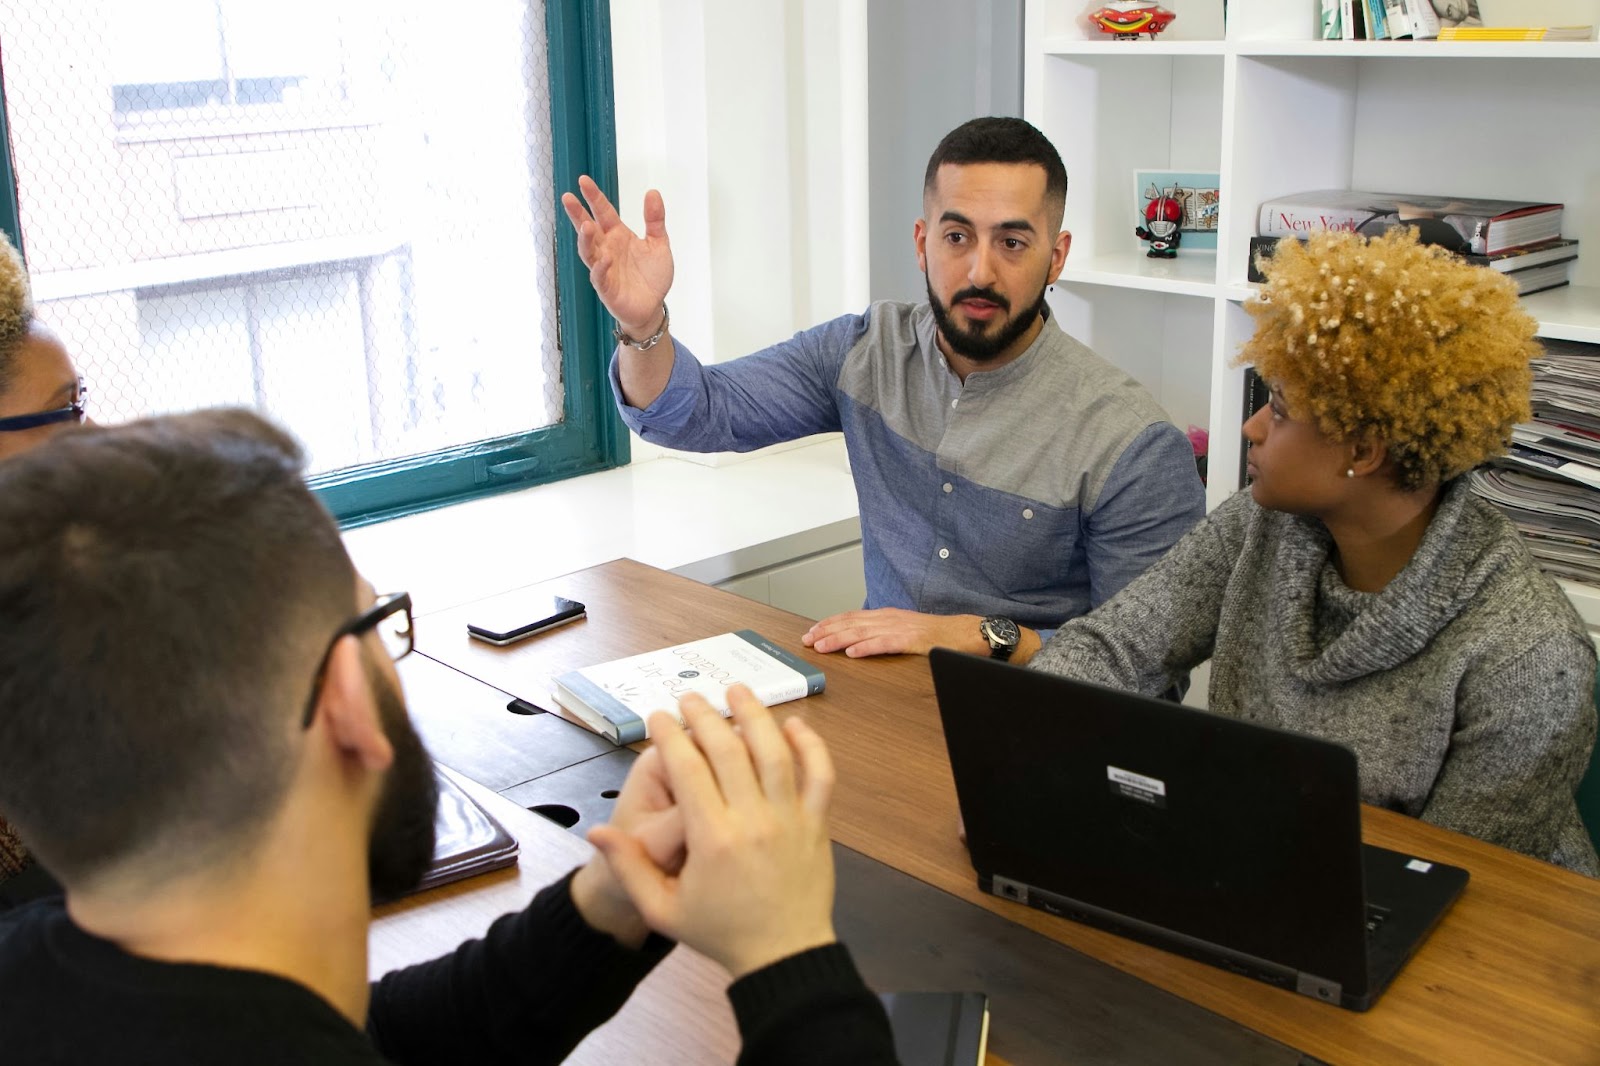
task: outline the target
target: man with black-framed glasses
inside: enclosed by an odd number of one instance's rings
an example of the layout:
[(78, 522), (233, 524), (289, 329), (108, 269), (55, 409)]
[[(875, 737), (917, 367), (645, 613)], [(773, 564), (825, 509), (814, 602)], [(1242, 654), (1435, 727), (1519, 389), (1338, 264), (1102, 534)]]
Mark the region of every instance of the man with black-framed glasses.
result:
[(663, 715), (651, 724), (658, 743), (635, 762), (608, 825), (591, 833), (601, 853), (449, 956), (367, 982), (370, 903), (413, 888), (432, 856), (436, 784), (430, 758), (410, 722), (393, 662), (412, 650), (409, 595), (377, 595), (355, 572), (332, 520), (301, 480), (301, 452), (282, 432), (249, 411), (214, 411), (83, 430), (0, 466), (0, 806), (65, 885), (66, 898), (34, 901), (0, 918), (0, 1045), (7, 1061), (310, 1063), (557, 1062), (616, 1010), (677, 939), (727, 966), (747, 1064), (894, 1061), (887, 1020), (832, 931), (833, 872), (826, 818), (833, 769), (820, 739), (795, 718), (781, 728), (747, 690), (730, 693), (738, 732), (701, 701), (684, 706), (692, 736)]

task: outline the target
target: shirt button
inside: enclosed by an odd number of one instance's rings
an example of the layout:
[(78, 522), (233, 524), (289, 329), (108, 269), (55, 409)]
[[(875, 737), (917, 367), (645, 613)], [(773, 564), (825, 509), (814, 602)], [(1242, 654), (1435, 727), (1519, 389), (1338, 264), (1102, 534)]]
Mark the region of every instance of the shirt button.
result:
[(1025, 508), (1022, 512), (1024, 519), (1032, 519), (1034, 516), (1034, 511), (1030, 508)]
[(941, 548), (938, 554), (941, 559), (948, 559), (950, 552), (948, 548)]
[(957, 408), (959, 401), (959, 397), (951, 400), (950, 406), (953, 408)]
[(947, 482), (942, 485), (942, 491), (947, 494), (953, 492), (953, 485)]

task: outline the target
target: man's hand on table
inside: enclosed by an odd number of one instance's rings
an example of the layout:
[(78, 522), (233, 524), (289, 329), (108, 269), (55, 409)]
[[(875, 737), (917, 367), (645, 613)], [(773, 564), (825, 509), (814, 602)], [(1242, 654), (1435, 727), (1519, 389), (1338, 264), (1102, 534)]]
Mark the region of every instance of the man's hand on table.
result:
[[(981, 617), (976, 615), (932, 615), (896, 608), (879, 608), (844, 612), (816, 622), (801, 638), (803, 644), (821, 653), (843, 652), (851, 658), (888, 654), (927, 654), (932, 647), (944, 647), (980, 655), (989, 655), (990, 649), (980, 631)], [(1021, 640), (1010, 661), (1017, 663), (1026, 662), (1042, 645), (1036, 631), (1019, 626)]]

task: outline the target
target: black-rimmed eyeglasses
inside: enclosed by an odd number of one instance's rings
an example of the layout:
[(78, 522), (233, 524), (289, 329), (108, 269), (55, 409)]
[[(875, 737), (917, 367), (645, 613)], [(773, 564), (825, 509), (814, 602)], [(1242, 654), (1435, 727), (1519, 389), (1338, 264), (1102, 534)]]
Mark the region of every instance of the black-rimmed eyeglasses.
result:
[(411, 598), (408, 592), (397, 592), (379, 596), (372, 607), (342, 625), (330, 640), (317, 669), (301, 727), (309, 729), (314, 717), (316, 704), (324, 679), (329, 657), (338, 641), (347, 635), (359, 637), (370, 630), (376, 632), (391, 661), (398, 661), (411, 652), (414, 646), (414, 629)]
[(51, 410), (0, 418), (0, 432), (20, 431), (69, 422), (80, 423), (84, 420), (86, 411), (85, 402), (87, 391), (83, 379), (79, 377), (75, 395), (70, 405)]

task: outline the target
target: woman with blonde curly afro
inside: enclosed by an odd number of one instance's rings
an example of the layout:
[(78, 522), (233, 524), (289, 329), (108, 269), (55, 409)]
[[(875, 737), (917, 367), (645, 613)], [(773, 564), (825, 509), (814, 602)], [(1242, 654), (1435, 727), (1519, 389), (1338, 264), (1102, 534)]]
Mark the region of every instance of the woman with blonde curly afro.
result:
[[(64, 426), (82, 421), (82, 410), (78, 378), (71, 359), (59, 340), (35, 320), (28, 274), (20, 256), (4, 234), (0, 232), (0, 462), (40, 444)], [(25, 893), (11, 878), (28, 870), (28, 892), (43, 872), (28, 869), (32, 864), (28, 852), (4, 818), (0, 816), (0, 905)]]
[(1247, 305), (1257, 329), (1241, 353), (1270, 385), (1271, 400), (1245, 422), (1250, 486), (1219, 506), (1153, 567), (1094, 613), (1065, 624), (1029, 666), (1152, 695), (1162, 692), (1210, 659), (1209, 710), (1336, 740), (1357, 751), (1363, 800), (1595, 876), (1600, 867), (1573, 800), (1595, 740), (1595, 650), (1565, 595), (1536, 566), (1509, 520), (1471, 492), (1463, 473), (1504, 451), (1514, 423), (1528, 417), (1535, 323), (1519, 306), (1513, 282), (1418, 242), (1409, 229), (1398, 229), (1377, 238), (1331, 233), (1279, 244), (1259, 299)]
[(35, 447), (64, 426), (81, 422), (83, 416), (78, 377), (71, 359), (61, 342), (35, 318), (29, 279), (23, 260), (4, 234), (0, 232), (0, 461)]

